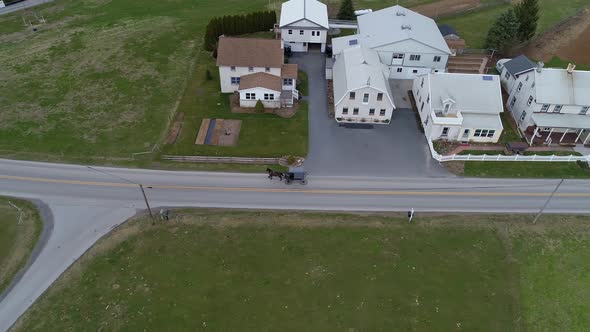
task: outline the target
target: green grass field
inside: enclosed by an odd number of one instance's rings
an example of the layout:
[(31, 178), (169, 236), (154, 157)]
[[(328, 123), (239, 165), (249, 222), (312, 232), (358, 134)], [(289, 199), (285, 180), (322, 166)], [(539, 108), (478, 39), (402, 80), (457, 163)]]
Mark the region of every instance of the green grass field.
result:
[[(500, 6), (491, 8), (467, 14), (462, 14), (455, 17), (440, 20), (438, 23), (444, 23), (452, 25), (457, 31), (466, 41), (469, 48), (482, 48), (488, 29), (501, 12), (505, 11), (510, 6), (506, 5)], [(558, 23), (575, 14), (577, 11), (590, 4), (590, 0), (539, 0), (539, 4), (541, 9), (537, 32), (541, 33)]]
[[(34, 206), (28, 202), (16, 199), (0, 197), (0, 294), (7, 287), (15, 275), (26, 263), (38, 239), (42, 229), (41, 220)], [(10, 202), (22, 210), (22, 217), (21, 212), (10, 204)]]
[(304, 331), (434, 330), (503, 331), (548, 329), (553, 330), (583, 331), (589, 324), (590, 269), (589, 264), (590, 230), (587, 217), (546, 216), (533, 226), (529, 215), (494, 216), (474, 215), (452, 216), (418, 216), (411, 225), (401, 216), (277, 212), (192, 210), (180, 212), (171, 222), (153, 225), (145, 218), (130, 222), (103, 239), (60, 278), (16, 324), (16, 331), (43, 330), (192, 330), (259, 331), (263, 330)]
[(510, 178), (514, 177), (523, 178), (561, 178), (565, 179), (580, 178), (590, 178), (590, 169), (581, 168), (577, 163), (573, 162), (496, 162), (474, 161), (465, 162), (463, 176)]

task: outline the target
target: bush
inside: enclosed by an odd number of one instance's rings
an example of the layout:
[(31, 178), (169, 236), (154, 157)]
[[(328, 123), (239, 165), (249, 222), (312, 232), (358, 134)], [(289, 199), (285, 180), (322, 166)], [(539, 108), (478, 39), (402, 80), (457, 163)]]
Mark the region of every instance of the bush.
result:
[(590, 169), (590, 166), (588, 162), (580, 160), (579, 160), (576, 162), (580, 168), (585, 169)]
[(291, 155), (287, 157), (287, 164), (290, 165), (294, 165), (297, 160), (298, 159), (294, 156)]
[(264, 113), (264, 106), (261, 100), (257, 100), (255, 107), (255, 111), (258, 113)]
[(209, 69), (207, 67), (206, 72), (206, 80), (209, 81), (213, 79), (213, 77)]

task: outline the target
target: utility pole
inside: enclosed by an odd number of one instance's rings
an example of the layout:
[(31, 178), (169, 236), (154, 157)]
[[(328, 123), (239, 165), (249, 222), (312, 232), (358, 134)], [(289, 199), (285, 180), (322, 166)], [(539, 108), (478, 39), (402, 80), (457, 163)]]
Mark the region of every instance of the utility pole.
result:
[(414, 210), (413, 208), (409, 211), (408, 212), (408, 217), (409, 221), (408, 221), (410, 224), (414, 216)]
[(561, 185), (564, 181), (564, 179), (561, 179), (545, 203), (540, 210), (536, 216), (533, 221), (533, 224), (535, 224), (542, 214), (545, 209), (548, 205), (550, 201), (558, 190)]
[(142, 184), (139, 184), (139, 186), (140, 188), (145, 202), (151, 218), (153, 219), (154, 218), (152, 212), (151, 208), (150, 206), (146, 195)]

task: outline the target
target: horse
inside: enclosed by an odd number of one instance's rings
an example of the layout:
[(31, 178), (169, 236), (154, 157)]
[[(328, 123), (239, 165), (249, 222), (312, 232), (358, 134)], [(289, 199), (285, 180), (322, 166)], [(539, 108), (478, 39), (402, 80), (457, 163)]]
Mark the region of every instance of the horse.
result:
[(267, 168), (266, 171), (268, 174), (268, 178), (272, 180), (274, 176), (278, 177), (281, 182), (283, 178), (283, 174), (282, 172), (278, 172), (273, 170), (269, 168)]

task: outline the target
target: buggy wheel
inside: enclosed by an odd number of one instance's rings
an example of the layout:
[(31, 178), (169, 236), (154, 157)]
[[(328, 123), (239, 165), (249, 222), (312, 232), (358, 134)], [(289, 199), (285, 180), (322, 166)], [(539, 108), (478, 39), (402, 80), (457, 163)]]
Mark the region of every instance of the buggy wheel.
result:
[(300, 183), (302, 185), (306, 185), (307, 184), (307, 180), (301, 180)]
[(285, 181), (286, 184), (291, 184), (292, 180), (288, 178), (286, 178)]

